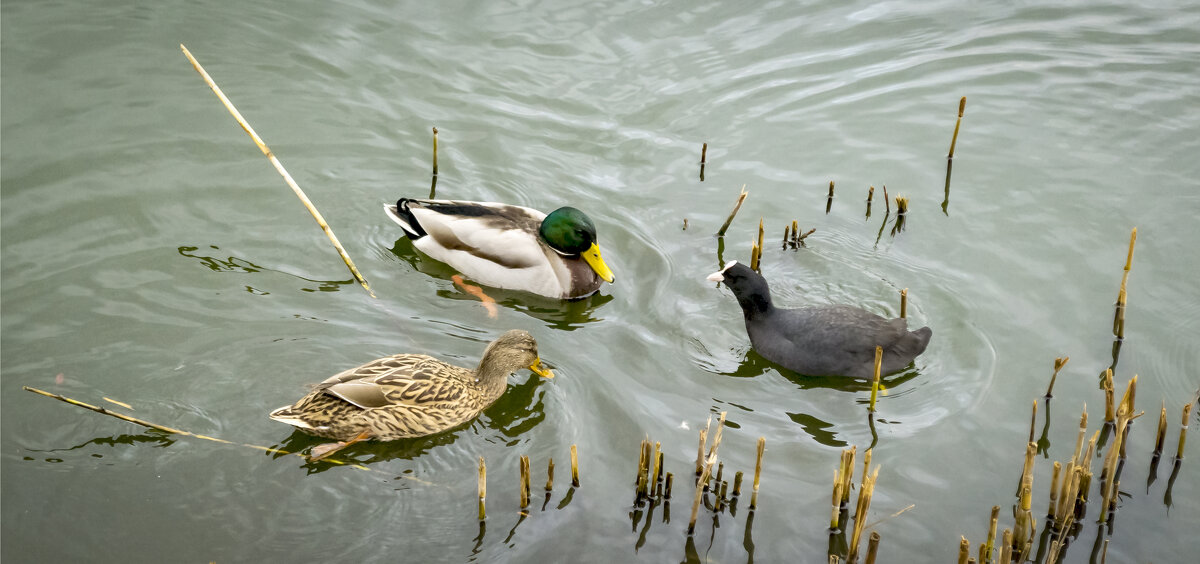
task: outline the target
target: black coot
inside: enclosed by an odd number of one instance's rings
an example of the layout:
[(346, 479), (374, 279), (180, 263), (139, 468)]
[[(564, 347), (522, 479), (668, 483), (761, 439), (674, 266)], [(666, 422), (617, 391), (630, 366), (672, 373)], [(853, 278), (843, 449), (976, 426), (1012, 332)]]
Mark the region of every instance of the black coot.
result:
[(844, 305), (818, 306), (795, 309), (782, 309), (773, 307), (766, 279), (746, 266), (732, 261), (720, 271), (708, 276), (707, 280), (726, 283), (737, 299), (743, 311), (747, 332), (753, 347), (762, 357), (798, 373), (815, 376), (844, 376), (858, 378), (873, 378), (875, 346), (883, 347), (881, 374), (887, 374), (903, 369), (925, 350), (933, 333), (928, 326), (909, 332), (904, 318), (887, 319), (856, 307)]

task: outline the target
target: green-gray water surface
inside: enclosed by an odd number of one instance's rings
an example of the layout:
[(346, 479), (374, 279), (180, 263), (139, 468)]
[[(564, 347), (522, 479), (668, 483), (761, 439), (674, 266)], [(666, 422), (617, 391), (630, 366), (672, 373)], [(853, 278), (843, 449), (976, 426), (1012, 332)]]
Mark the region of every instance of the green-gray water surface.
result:
[[(1165, 400), (1173, 446), (1182, 409), (1200, 384), (1200, 246), (1200, 6), (1193, 2), (971, 5), (957, 2), (739, 3), (723, 2), (184, 2), (5, 2), (2, 7), (2, 233), (2, 555), (4, 562), (404, 561), (409, 562), (660, 562), (686, 559), (687, 484), (698, 431), (710, 413), (729, 412), (720, 454), (727, 471), (753, 471), (756, 438), (767, 442), (758, 511), (702, 515), (694, 541), (702, 562), (826, 561), (830, 481), (843, 446), (870, 447), (881, 469), (869, 516), (886, 562), (953, 561), (960, 536), (982, 541), (993, 504), (1008, 527), (1034, 400), (1043, 394), (1056, 356), (1071, 356), (1048, 407), (1039, 400), (1034, 509), (1041, 530), (1052, 463), (1070, 458), (1083, 403), (1097, 431), (1104, 407), (1096, 375), (1112, 363), (1112, 317), (1131, 227), (1138, 227), (1125, 334), (1115, 374), (1118, 395), (1139, 374), (1138, 407), (1148, 413), (1132, 426), (1114, 528), (1098, 528), (1094, 501), (1065, 561), (1094, 561), (1097, 542), (1110, 539), (1108, 561), (1184, 562), (1200, 551), (1200, 462), (1188, 457), (1167, 491), (1173, 448), (1148, 487), (1155, 421)], [(240, 443), (301, 449), (318, 443), (265, 416), (330, 374), (387, 354), (417, 351), (473, 366), (486, 342), (509, 327), (532, 331), (559, 377), (546, 382), (522, 371), (499, 402), (470, 426), (422, 440), (354, 447), (345, 454), (368, 471), (154, 432), (22, 391), (31, 386), (120, 410), (103, 397), (128, 403), (138, 418)], [(497, 319), (449, 280), (450, 271), (418, 255), (381, 211), (385, 202), (428, 194), (432, 127), (440, 129), (438, 197), (518, 203), (546, 210), (569, 204), (589, 212), (618, 282), (587, 301), (563, 303), (489, 289), (501, 304)], [(703, 279), (720, 265), (715, 232), (744, 184), (750, 194), (723, 243), (723, 259), (747, 260), (760, 216), (768, 226), (762, 270), (781, 305), (850, 303), (893, 316), (907, 287), (911, 322), (933, 327), (933, 342), (911, 372), (893, 381), (871, 424), (865, 388), (788, 374), (752, 353), (733, 296)], [(317, 205), (379, 297), (357, 287), (313, 220), (180, 53), (186, 43)], [(671, 515), (631, 516), (638, 442), (646, 435), (663, 444), (668, 469), (679, 476)], [(911, 200), (906, 229), (893, 236), (883, 222), (882, 187)], [(519, 455), (532, 458), (535, 501), (528, 518), (517, 513)], [(944, 212), (945, 160), (960, 95), (968, 98)], [(476, 462), (487, 459), (489, 517), (483, 530), (475, 516)], [(578, 444), (582, 486), (565, 498), (569, 445)], [(802, 249), (779, 249), (784, 225), (815, 230)], [(558, 466), (556, 486), (544, 510), (541, 486), (551, 456)], [(869, 185), (876, 187), (872, 216), (864, 218)], [(703, 142), (709, 143), (703, 183), (698, 163)], [(838, 190), (828, 214), (825, 195), (831, 179)]]

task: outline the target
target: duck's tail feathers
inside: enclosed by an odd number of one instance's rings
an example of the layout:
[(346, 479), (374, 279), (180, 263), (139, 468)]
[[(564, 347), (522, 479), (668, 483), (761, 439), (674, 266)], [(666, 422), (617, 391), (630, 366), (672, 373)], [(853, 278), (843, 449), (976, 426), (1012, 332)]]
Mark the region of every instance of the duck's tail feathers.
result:
[(301, 429), (313, 429), (312, 425), (299, 417), (293, 411), (293, 405), (284, 406), (272, 411), (267, 417), (272, 420), (288, 424)]
[(402, 198), (394, 205), (385, 205), (385, 212), (391, 219), (402, 227), (406, 235), (411, 239), (417, 239), (427, 234), (410, 210), (409, 205), (412, 200), (407, 198)]

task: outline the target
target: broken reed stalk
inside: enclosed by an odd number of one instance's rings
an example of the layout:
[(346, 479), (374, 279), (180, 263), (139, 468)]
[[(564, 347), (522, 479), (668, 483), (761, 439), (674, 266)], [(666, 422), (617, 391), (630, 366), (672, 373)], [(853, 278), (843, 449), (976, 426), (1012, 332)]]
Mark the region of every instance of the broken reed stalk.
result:
[(1032, 403), (1031, 423), (1029, 437), (1029, 442), (1034, 442), (1038, 404), (1036, 398)]
[(970, 557), (970, 543), (965, 537), (960, 535), (960, 544), (957, 563), (960, 564), (966, 564)]
[(872, 184), (869, 188), (867, 202), (869, 206), (872, 201), (875, 189), (873, 185)]
[(1167, 412), (1165, 406), (1165, 400), (1163, 400), (1156, 436), (1155, 447), (1153, 453), (1154, 457), (1161, 455), (1165, 441), (1167, 426)]
[(1137, 233), (1137, 228), (1132, 228), (1126, 264), (1125, 265), (1114, 314), (1114, 325), (1113, 329), (1114, 335), (1117, 339), (1123, 339), (1124, 324), (1127, 299), (1127, 283), (1132, 264), (1132, 260), (1133, 256)]
[(1018, 492), (1018, 508), (1015, 513), (1014, 548), (1019, 554), (1025, 552), (1025, 547), (1031, 543), (1036, 525), (1031, 511), (1033, 476), (1033, 465), (1037, 448), (1035, 442), (1027, 442), (1023, 471)]
[(757, 444), (756, 462), (751, 501), (749, 506), (752, 511), (757, 508), (757, 497), (759, 489), (763, 455), (765, 448), (765, 437), (759, 437)]
[(574, 487), (579, 487), (580, 485), (578, 470), (577, 448), (575, 444), (572, 444), (570, 448), (570, 460), (571, 464), (572, 486)]
[[(716, 450), (717, 445), (714, 441), (714, 448), (704, 462), (704, 466), (701, 474), (697, 482), (689, 524), (687, 531), (689, 536), (694, 533), (695, 525), (704, 492), (708, 487), (708, 483), (711, 476), (713, 466), (717, 459)], [(707, 429), (700, 431), (706, 435)]]
[(745, 189), (745, 184), (742, 187), (736, 203), (727, 219), (715, 235), (719, 237), (723, 237), (731, 223), (735, 217), (747, 196), (749, 194)]
[(986, 542), (981, 550), (980, 562), (990, 562), (994, 548), (997, 531), (998, 520), (1000, 509), (1000, 505), (995, 505), (992, 509), (990, 519), (989, 530)]
[(901, 300), (900, 303), (900, 311), (899, 318), (906, 318), (907, 302), (908, 293), (908, 289), (904, 288), (900, 293)]
[(838, 531), (839, 519), (841, 504), (843, 482), (841, 469), (835, 469), (831, 505), (831, 516), (829, 529), (832, 533)]
[(661, 450), (661, 442), (656, 442), (654, 448), (653, 464), (649, 479), (653, 489), (653, 485), (661, 481), (661, 477), (663, 457), (663, 453)]
[(183, 44), (179, 44), (183, 53), (230, 113), (268, 159), (314, 218), (325, 233), (354, 277), (360, 284), (372, 297), (376, 297), (365, 279), (358, 270), (337, 238), (321, 214), (271, 151), (200, 64)]
[(484, 458), (480, 455), (478, 469), (478, 517), (482, 522), (486, 517), (485, 503), (486, 497), (486, 467)]
[[(1133, 414), (1138, 376), (1136, 373), (1128, 383), (1124, 394), (1121, 401), (1118, 405), (1118, 417), (1124, 417), (1130, 421), (1138, 416)], [(1126, 442), (1122, 436), (1121, 448), (1119, 454), (1120, 458), (1124, 459), (1126, 455), (1125, 448)]]
[(873, 530), (869, 537), (867, 553), (865, 559), (865, 564), (874, 564), (876, 559), (880, 537), (879, 533)]
[[(869, 475), (864, 471), (863, 479), (860, 487), (856, 511), (854, 517), (854, 526), (850, 541), (848, 556), (848, 561), (853, 562), (857, 560), (859, 542), (861, 538), (861, 534), (865, 527), (866, 519), (880, 467), (876, 465), (874, 469)], [(870, 460), (870, 448), (865, 453), (866, 465)]]
[[(857, 449), (857, 445), (853, 445), (849, 448), (843, 450), (841, 464), (840, 468), (842, 477), (842, 494), (840, 502), (842, 504), (848, 503), (852, 486), (856, 453)], [(865, 454), (869, 463), (870, 454), (868, 450)], [(864, 466), (864, 472), (866, 472), (866, 466)]]
[(547, 475), (547, 481), (544, 490), (550, 493), (553, 489), (554, 473), (554, 463), (553, 458), (550, 458), (548, 462)]
[(790, 225), (785, 225), (785, 230), (782, 242), (782, 248), (785, 249), (787, 248), (790, 238)]
[[(1058, 461), (1053, 462), (1053, 468), (1049, 492), (1047, 516), (1052, 518), (1057, 514), (1058, 504), (1058, 497), (1060, 482), (1060, 477), (1062, 474), (1062, 464)], [(1062, 477), (1064, 483), (1066, 478)]]
[(706, 164), (707, 142), (702, 143), (702, 151), (700, 164), (702, 165)]
[(880, 386), (882, 353), (882, 347), (877, 346), (875, 351), (874, 372), (869, 403), (869, 412), (874, 412), (878, 391)]
[(885, 220), (890, 213), (890, 202), (887, 190), (886, 185), (882, 185), (884, 193), (885, 209)]
[(1176, 457), (1175, 458), (1176, 462), (1181, 461), (1183, 458), (1186, 440), (1186, 434), (1188, 429), (1191, 411), (1194, 403), (1190, 401), (1183, 408), (1181, 421), (1181, 425)]
[(965, 108), (966, 98), (964, 95), (960, 100), (957, 119), (948, 154), (948, 159), (953, 159), (956, 143), (956, 142)]
[(898, 210), (898, 216), (906, 215), (908, 208), (908, 198), (898, 196), (895, 200), (897, 204)]
[(1112, 368), (1107, 368), (1103, 376), (1101, 387), (1105, 393), (1105, 419), (1106, 423), (1114, 423), (1116, 418), (1116, 413), (1114, 407), (1114, 396), (1113, 375)]
[(764, 220), (760, 216), (760, 221), (757, 240), (752, 246), (751, 257), (751, 269), (756, 271), (756, 272), (760, 270), (761, 255), (763, 250), (764, 240)]
[(435, 127), (432, 128), (433, 138), (433, 145), (432, 160), (433, 168), (432, 175), (437, 177), (438, 173), (438, 161), (437, 157), (438, 145), (438, 129)]
[(738, 470), (735, 474), (733, 494), (733, 497), (739, 497), (741, 492), (741, 486), (743, 478), (743, 472)]
[(674, 475), (672, 472), (667, 472), (666, 474), (664, 495), (664, 499), (668, 500), (671, 498), (671, 494), (673, 485)]
[(525, 455), (520, 455), (520, 509), (523, 511), (528, 507), (530, 494), (530, 466), (529, 457)]
[(709, 429), (711, 426), (711, 414), (705, 429), (701, 429), (699, 435), (699, 442), (696, 460), (696, 465), (695, 474), (698, 478), (701, 474), (703, 470), (705, 449), (707, 442), (707, 437)]
[(1069, 357), (1057, 357), (1054, 362), (1054, 370), (1047, 390), (1044, 397), (1049, 398), (1053, 397), (1052, 391), (1058, 374), (1062, 368), (1066, 365), (1069, 360)]
[(828, 214), (831, 210), (832, 203), (834, 196), (834, 181), (831, 180), (829, 184), (829, 188), (827, 202), (826, 213)]
[(999, 558), (998, 562), (1004, 564), (1010, 564), (1012, 557), (1012, 541), (1013, 535), (1011, 529), (1006, 528), (1003, 532)]

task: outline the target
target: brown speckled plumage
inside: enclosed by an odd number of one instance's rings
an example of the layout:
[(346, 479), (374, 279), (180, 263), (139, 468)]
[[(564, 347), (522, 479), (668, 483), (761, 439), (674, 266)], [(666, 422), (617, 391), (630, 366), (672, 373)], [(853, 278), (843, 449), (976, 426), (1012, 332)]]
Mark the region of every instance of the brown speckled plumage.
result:
[(289, 424), (309, 434), (332, 439), (349, 440), (365, 432), (373, 439), (385, 441), (429, 435), (459, 426), (473, 419), (502, 395), (506, 388), (508, 375), (522, 368), (528, 368), (545, 377), (552, 377), (551, 373), (541, 367), (536, 342), (527, 332), (512, 329), (487, 346), (476, 371), (452, 365), (423, 354), (402, 354), (381, 358), (330, 377), (293, 405), (275, 409), (268, 417)]

